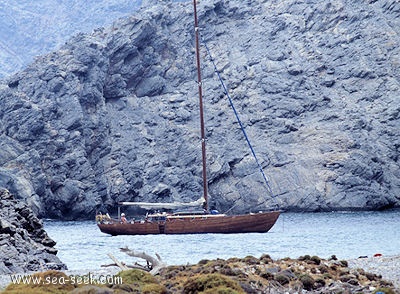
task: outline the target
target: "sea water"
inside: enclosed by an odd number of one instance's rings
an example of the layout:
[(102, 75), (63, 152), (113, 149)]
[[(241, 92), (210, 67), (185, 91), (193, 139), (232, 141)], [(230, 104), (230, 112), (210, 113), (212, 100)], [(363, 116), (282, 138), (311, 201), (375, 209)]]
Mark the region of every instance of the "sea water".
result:
[(138, 236), (112, 236), (101, 233), (94, 221), (76, 221), (70, 222), (46, 220), (44, 226), (50, 237), (57, 241), (58, 257), (72, 270), (85, 270), (98, 269), (103, 265), (114, 263), (107, 254), (111, 253), (118, 259), (130, 264), (138, 261), (120, 252), (120, 248), (127, 247), (133, 250), (155, 256), (156, 252), (168, 265), (194, 264), (203, 259), (209, 259), (252, 256), (259, 257), (263, 254), (268, 254), (274, 259), (287, 257), (296, 258), (305, 254), (328, 258), (332, 255), (336, 255), (340, 259), (350, 259), (362, 256), (371, 256), (377, 253), (385, 255), (400, 255), (400, 209), (380, 212), (343, 212), (321, 213), (282, 213), (274, 227), (267, 233), (225, 234), (154, 235)]

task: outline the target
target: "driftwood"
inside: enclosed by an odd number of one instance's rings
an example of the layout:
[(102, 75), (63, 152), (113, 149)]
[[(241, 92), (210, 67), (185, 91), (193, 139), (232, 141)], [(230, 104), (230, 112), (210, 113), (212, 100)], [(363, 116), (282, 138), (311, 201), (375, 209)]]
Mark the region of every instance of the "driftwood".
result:
[(122, 262), (118, 261), (113, 255), (109, 253), (110, 254), (107, 254), (110, 258), (111, 259), (115, 262), (115, 264), (105, 265), (106, 266), (117, 266), (121, 268), (121, 270), (128, 270), (129, 268), (129, 266), (128, 266)]
[(130, 265), (128, 265), (123, 262), (117, 260), (112, 254), (107, 254), (114, 262), (114, 264), (102, 265), (102, 267), (114, 266), (118, 266), (121, 270), (134, 269), (138, 269), (146, 271), (153, 275), (158, 274), (160, 270), (167, 266), (162, 260), (160, 256), (156, 252), (155, 254), (157, 258), (152, 257), (144, 252), (136, 252), (132, 250), (127, 247), (119, 249), (123, 252), (130, 256), (140, 258), (146, 260), (146, 265), (144, 265), (137, 263)]

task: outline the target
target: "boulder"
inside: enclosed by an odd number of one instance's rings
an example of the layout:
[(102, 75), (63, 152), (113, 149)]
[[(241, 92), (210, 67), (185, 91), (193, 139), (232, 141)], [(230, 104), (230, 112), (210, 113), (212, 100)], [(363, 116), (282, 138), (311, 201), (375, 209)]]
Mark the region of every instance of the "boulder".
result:
[(59, 270), (63, 270), (67, 269), (66, 265), (62, 263), (56, 255), (57, 251), (54, 247), (56, 242), (49, 237), (45, 231), (42, 223), (25, 203), (15, 199), (6, 189), (0, 189), (0, 274), (5, 274), (24, 273), (34, 271), (40, 271), (52, 269)]

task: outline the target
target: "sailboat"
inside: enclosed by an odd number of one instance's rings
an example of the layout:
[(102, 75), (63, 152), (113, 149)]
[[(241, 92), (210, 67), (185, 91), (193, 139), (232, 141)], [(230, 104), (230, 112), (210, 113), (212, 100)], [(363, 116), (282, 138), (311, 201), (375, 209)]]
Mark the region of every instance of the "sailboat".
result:
[[(122, 202), (118, 204), (122, 206), (127, 205), (137, 206), (149, 210), (156, 210), (157, 212), (148, 214), (143, 219), (127, 221), (124, 216), (120, 214), (120, 206), (118, 206), (118, 219), (113, 219), (106, 215), (96, 215), (97, 224), (101, 232), (112, 235), (137, 235), (160, 234), (188, 234), (211, 233), (245, 233), (256, 232), (261, 233), (268, 232), (276, 222), (280, 214), (280, 210), (236, 215), (229, 215), (220, 213), (214, 210), (209, 210), (208, 195), (206, 150), (206, 145), (203, 108), (203, 100), (199, 46), (199, 32), (196, 1), (198, 0), (193, 0), (195, 37), (196, 57), (199, 102), (200, 118), (200, 125), (202, 149), (202, 167), (203, 189), (203, 197), (196, 201), (188, 203), (157, 203), (135, 202)], [(195, 206), (203, 208), (197, 211), (195, 210), (183, 210), (175, 212), (158, 212), (160, 210), (165, 209), (170, 210), (187, 207), (195, 207)]]

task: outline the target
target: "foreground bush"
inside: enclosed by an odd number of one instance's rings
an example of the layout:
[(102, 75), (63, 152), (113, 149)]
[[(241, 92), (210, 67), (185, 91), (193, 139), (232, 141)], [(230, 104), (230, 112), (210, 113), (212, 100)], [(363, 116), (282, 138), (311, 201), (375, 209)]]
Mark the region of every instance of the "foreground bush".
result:
[(184, 285), (183, 293), (187, 294), (204, 293), (211, 293), (209, 294), (216, 293), (214, 294), (221, 293), (229, 293), (234, 294), (245, 293), (238, 283), (230, 278), (226, 276), (219, 274), (208, 274), (204, 275), (198, 275), (194, 277), (189, 279)]
[[(374, 294), (379, 293), (392, 294), (397, 293), (392, 283), (384, 280), (380, 275), (369, 273), (361, 269), (349, 269), (347, 263), (336, 259), (325, 260), (314, 256), (304, 256), (298, 259), (286, 258), (274, 261), (268, 255), (264, 255), (259, 259), (253, 257), (210, 260), (203, 260), (193, 265), (168, 266), (161, 269), (158, 275), (154, 276), (144, 271), (135, 269), (120, 272), (116, 276), (122, 278), (122, 284), (116, 282), (104, 285), (99, 284), (85, 285), (76, 285), (69, 283), (11, 284), (0, 294), (62, 294), (66, 293), (77, 294), (120, 294), (129, 293), (152, 294), (173, 294), (177, 293), (194, 294), (222, 294), (267, 293), (272, 289), (278, 293), (287, 293), (307, 291), (315, 291), (319, 293), (355, 293)], [(45, 281), (69, 279), (63, 272), (49, 271), (32, 275)]]
[[(1, 294), (64, 294), (69, 293), (76, 288), (70, 283), (61, 284), (55, 281), (63, 281), (70, 280), (68, 276), (62, 272), (52, 270), (33, 274), (29, 277), (31, 277), (30, 283), (13, 283), (8, 286)], [(39, 283), (34, 283), (35, 280)]]

